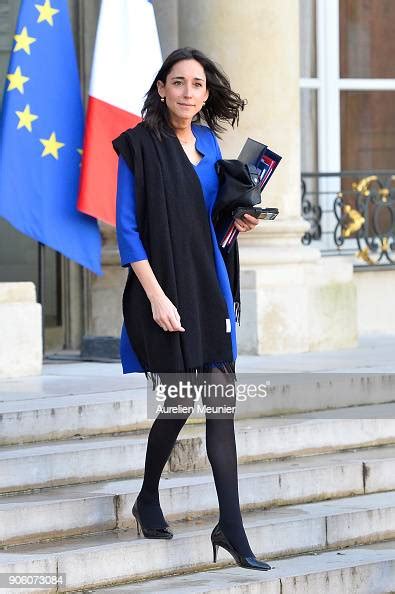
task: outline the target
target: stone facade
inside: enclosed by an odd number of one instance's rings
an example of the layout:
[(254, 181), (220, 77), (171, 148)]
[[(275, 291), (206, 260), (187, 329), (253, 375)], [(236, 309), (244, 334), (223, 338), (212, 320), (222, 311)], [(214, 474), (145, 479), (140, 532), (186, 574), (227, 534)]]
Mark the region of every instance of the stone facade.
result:
[[(278, 206), (280, 214), (276, 221), (264, 221), (252, 232), (239, 235), (242, 303), (241, 325), (238, 329), (239, 354), (255, 354), (308, 351), (355, 346), (357, 338), (357, 307), (352, 264), (345, 261), (322, 258), (318, 250), (302, 245), (300, 239), (308, 225), (300, 215), (300, 169), (299, 44), (298, 3), (288, 0), (268, 5), (260, 0), (250, 0), (248, 11), (243, 10), (238, 0), (202, 0), (192, 3), (188, 0), (179, 0), (178, 5), (173, 1), (166, 11), (160, 1), (155, 6), (162, 46), (169, 51), (178, 46), (196, 46), (221, 65), (230, 78), (232, 86), (248, 103), (240, 118), (239, 126), (226, 132), (221, 143), (224, 158), (235, 158), (247, 136), (264, 141), (284, 157), (263, 196), (265, 206)], [(118, 335), (120, 326), (120, 288), (124, 282), (124, 272), (118, 268), (114, 232), (105, 231), (104, 256), (106, 277), (94, 281), (92, 287), (92, 334)], [(257, 59), (269, 46), (271, 60), (265, 60), (264, 70)]]
[[(318, 250), (301, 244), (300, 238), (309, 226), (300, 215), (300, 153), (299, 24), (298, 3), (293, 0), (267, 4), (257, 0), (250, 0), (248, 11), (236, 0), (165, 0), (153, 0), (163, 57), (177, 47), (192, 45), (205, 52), (220, 65), (229, 76), (233, 88), (249, 101), (241, 115), (238, 127), (228, 129), (220, 142), (224, 158), (234, 158), (248, 136), (264, 141), (284, 157), (263, 196), (263, 206), (277, 206), (281, 213), (276, 221), (263, 221), (253, 232), (239, 235), (242, 290), (241, 328), (237, 327), (239, 352), (252, 354), (294, 352), (354, 346), (357, 338), (357, 307), (352, 264), (346, 260), (322, 258)], [(64, 265), (63, 290), (65, 329), (65, 347), (79, 348), (82, 335), (119, 337), (121, 325), (121, 295), (125, 280), (125, 270), (120, 267), (114, 230), (102, 224), (104, 277), (96, 277), (85, 271), (79, 274), (74, 263)], [(99, 0), (92, 0), (88, 3), (80, 1), (69, 3), (81, 72), (81, 81), (86, 99), (88, 89), (97, 20), (100, 4)], [(264, 65), (256, 58), (270, 48), (270, 59), (265, 59)]]

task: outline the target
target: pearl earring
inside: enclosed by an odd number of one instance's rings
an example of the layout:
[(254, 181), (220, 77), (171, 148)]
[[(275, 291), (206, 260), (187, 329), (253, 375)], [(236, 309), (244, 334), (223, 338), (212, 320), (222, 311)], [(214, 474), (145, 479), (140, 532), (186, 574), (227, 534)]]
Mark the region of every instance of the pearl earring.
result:
[(163, 97), (161, 97), (161, 102), (164, 102), (165, 100), (165, 98)]

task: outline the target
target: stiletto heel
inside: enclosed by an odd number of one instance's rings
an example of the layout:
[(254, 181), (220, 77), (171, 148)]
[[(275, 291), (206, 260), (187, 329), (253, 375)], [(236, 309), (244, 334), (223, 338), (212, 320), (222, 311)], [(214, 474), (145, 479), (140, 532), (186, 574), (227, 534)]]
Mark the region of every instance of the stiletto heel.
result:
[(138, 521), (136, 518), (136, 524), (137, 534), (140, 535), (140, 530)]
[(213, 549), (213, 561), (215, 564), (217, 557), (217, 555), (218, 545), (217, 545), (214, 543), (212, 543)]
[(238, 566), (253, 569), (266, 571), (273, 568), (267, 563), (259, 560), (254, 556), (244, 556), (238, 553), (228, 540), (220, 527), (218, 521), (211, 534), (211, 541), (213, 546), (214, 562), (216, 562), (218, 546), (221, 546), (232, 555)]
[(148, 528), (144, 526), (141, 520), (137, 505), (137, 499), (132, 507), (132, 512), (136, 520), (137, 528), (137, 532), (139, 536), (140, 534), (139, 525), (142, 531), (145, 538), (160, 539), (170, 539), (173, 537), (173, 533), (171, 531), (168, 527), (162, 528)]

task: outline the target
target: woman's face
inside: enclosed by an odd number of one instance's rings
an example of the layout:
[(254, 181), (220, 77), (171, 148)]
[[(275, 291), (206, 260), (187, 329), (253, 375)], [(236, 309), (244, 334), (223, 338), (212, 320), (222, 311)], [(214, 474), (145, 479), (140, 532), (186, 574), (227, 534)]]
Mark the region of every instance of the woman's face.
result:
[(165, 97), (165, 101), (170, 113), (171, 119), (176, 122), (185, 122), (192, 121), (193, 117), (200, 111), (209, 94), (206, 85), (206, 78), (203, 66), (197, 61), (192, 59), (177, 61), (168, 74), (164, 85), (161, 80), (157, 82), (158, 91), (161, 97)]

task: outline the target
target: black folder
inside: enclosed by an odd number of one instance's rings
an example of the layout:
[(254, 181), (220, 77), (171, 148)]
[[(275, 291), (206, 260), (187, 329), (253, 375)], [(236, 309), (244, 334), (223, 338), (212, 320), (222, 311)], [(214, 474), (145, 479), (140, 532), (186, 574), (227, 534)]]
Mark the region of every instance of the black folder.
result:
[(248, 137), (237, 159), (243, 162), (243, 163), (256, 165), (262, 155), (267, 150), (267, 145), (266, 145)]

